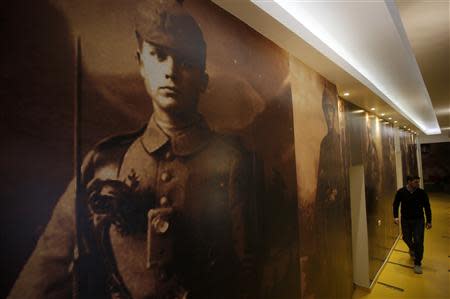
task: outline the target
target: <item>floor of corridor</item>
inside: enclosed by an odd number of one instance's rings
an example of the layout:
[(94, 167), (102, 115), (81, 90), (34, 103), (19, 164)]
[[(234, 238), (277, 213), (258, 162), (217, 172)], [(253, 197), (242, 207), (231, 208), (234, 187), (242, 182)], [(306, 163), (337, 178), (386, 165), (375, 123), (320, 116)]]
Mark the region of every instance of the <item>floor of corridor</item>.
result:
[(449, 246), (450, 240), (449, 222), (450, 214), (450, 194), (432, 193), (430, 196), (433, 220), (433, 226), (431, 230), (426, 230), (424, 248), (425, 248), (424, 257), (422, 262), (423, 274), (421, 275), (415, 274), (412, 269), (414, 264), (410, 258), (406, 246), (402, 240), (398, 241), (377, 282), (370, 293), (358, 288), (354, 292), (353, 299), (415, 298), (427, 298), (431, 299), (446, 298), (450, 298), (450, 250)]

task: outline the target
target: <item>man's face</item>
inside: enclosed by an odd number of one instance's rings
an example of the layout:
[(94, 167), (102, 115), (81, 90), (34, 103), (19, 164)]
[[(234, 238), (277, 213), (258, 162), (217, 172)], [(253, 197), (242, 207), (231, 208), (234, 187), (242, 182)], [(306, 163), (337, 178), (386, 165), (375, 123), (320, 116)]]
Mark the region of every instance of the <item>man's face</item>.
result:
[(416, 179), (408, 181), (408, 183), (410, 187), (410, 188), (415, 189), (417, 189), (419, 187), (420, 181), (419, 179)]
[(140, 60), (140, 72), (145, 82), (146, 89), (153, 101), (154, 108), (162, 110), (168, 113), (190, 112), (196, 111), (199, 96), (206, 88), (208, 82), (208, 78), (204, 70), (197, 66), (192, 65), (179, 54), (171, 50), (154, 45), (143, 41), (142, 50), (139, 54)]

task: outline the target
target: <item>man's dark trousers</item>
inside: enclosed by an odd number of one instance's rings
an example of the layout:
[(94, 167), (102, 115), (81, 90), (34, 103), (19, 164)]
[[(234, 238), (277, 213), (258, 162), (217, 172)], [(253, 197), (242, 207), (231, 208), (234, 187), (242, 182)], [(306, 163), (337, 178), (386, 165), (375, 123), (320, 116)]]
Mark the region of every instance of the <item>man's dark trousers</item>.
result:
[(403, 239), (408, 246), (410, 250), (414, 252), (415, 262), (414, 260), (415, 265), (420, 265), (423, 257), (424, 247), (424, 230), (425, 222), (423, 218), (413, 219), (404, 219), (402, 216), (401, 223)]

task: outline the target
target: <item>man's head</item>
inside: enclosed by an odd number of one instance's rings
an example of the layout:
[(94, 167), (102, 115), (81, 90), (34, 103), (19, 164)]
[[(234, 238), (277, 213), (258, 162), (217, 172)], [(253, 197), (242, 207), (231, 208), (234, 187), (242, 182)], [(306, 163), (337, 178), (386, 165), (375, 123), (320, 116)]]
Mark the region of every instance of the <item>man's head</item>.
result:
[(418, 188), (420, 184), (420, 177), (416, 176), (408, 175), (406, 179), (407, 181), (407, 185), (413, 190)]
[(196, 110), (199, 96), (206, 89), (208, 82), (208, 77), (205, 71), (206, 51), (206, 46), (201, 29), (192, 17), (182, 6), (179, 1), (169, 0), (143, 0), (137, 8), (136, 21), (136, 35), (138, 43), (138, 56), (140, 71), (145, 83), (147, 90), (153, 101), (155, 109), (161, 109), (167, 112), (179, 113), (183, 111)]

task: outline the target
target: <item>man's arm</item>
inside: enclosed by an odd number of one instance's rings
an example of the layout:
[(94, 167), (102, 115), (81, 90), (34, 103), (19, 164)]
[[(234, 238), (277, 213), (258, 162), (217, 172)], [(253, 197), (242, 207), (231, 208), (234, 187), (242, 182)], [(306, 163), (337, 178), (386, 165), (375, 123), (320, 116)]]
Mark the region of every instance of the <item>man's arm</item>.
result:
[(393, 204), (393, 211), (394, 221), (397, 225), (399, 222), (398, 210), (401, 202), (401, 199), (400, 190), (398, 190), (395, 196), (395, 198)]
[(431, 206), (430, 208), (429, 198), (426, 192), (424, 190), (424, 206), (426, 218), (426, 223), (427, 229), (430, 229), (431, 227), (432, 219)]

